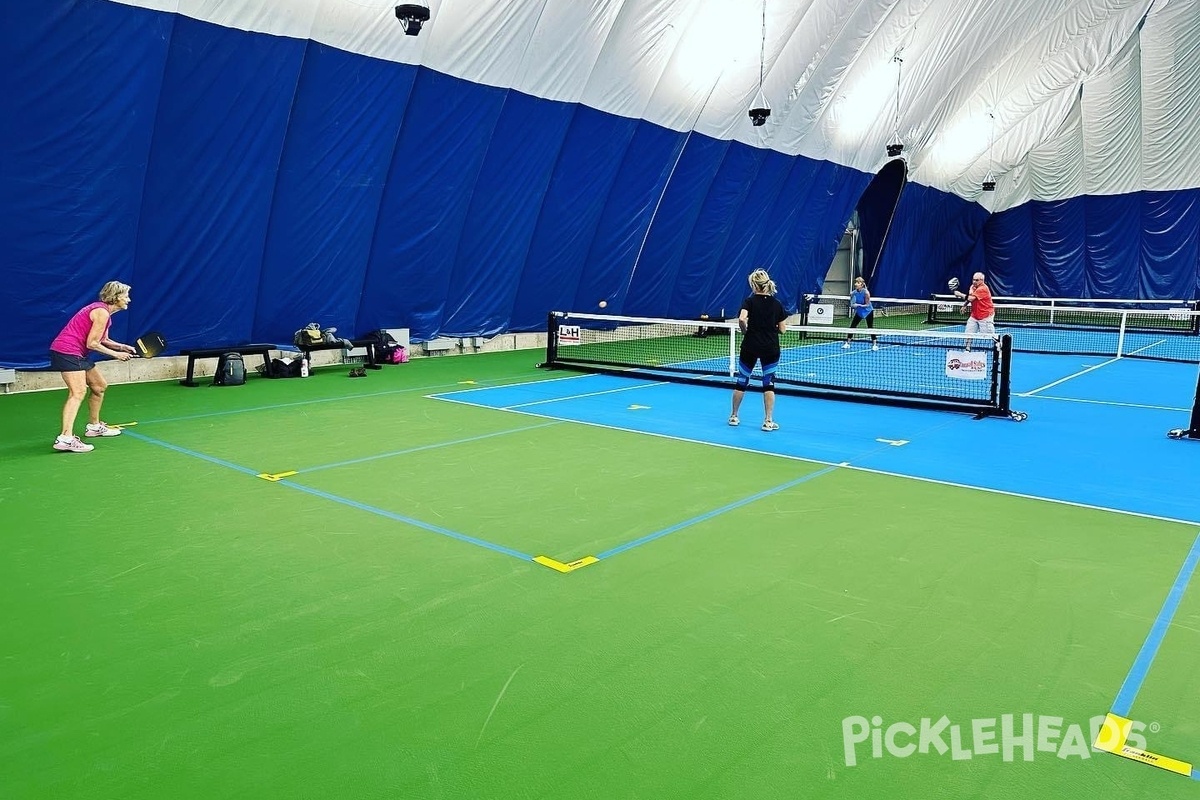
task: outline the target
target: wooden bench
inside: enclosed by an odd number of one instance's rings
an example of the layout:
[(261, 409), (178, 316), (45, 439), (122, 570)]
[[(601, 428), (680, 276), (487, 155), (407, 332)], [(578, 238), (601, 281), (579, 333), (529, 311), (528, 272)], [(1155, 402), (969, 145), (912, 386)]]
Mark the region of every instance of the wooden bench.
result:
[(263, 343), (248, 344), (219, 347), (197, 348), (181, 350), (179, 354), (188, 357), (186, 378), (180, 381), (182, 386), (195, 387), (200, 385), (193, 380), (196, 359), (204, 358), (218, 358), (227, 353), (239, 353), (245, 358), (246, 356), (257, 355), (261, 356), (268, 369), (271, 357), (271, 351), (279, 349), (275, 344)]
[[(379, 343), (376, 338), (349, 339), (353, 348), (364, 348), (366, 352), (366, 358), (365, 367), (371, 369), (381, 369), (382, 367), (377, 363), (375, 346)], [(344, 342), (340, 340), (336, 342), (329, 343), (323, 342), (298, 346), (306, 356), (310, 356), (312, 352), (317, 351), (337, 349), (344, 349)]]

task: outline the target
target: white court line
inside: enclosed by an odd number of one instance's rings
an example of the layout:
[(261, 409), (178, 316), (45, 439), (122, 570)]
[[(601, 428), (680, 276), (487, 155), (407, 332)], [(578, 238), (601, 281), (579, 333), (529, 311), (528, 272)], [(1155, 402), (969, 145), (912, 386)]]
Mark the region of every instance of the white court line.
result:
[[(570, 418), (573, 423), (623, 432), (635, 433), (664, 439), (708, 446), (842, 468), (860, 472), (913, 480), (934, 484), (1079, 508), (1191, 526), (1200, 525), (1200, 518), (1191, 520), (1113, 508), (992, 488), (870, 468), (855, 466), (846, 461), (832, 462), (814, 458), (767, 451), (755, 448), (724, 444), (706, 440), (690, 438)], [(514, 410), (510, 407), (501, 409), (524, 415), (563, 421), (563, 418), (521, 410)], [(480, 405), (465, 401), (433, 396), (437, 399), (496, 410), (495, 406)]]
[(502, 410), (509, 410), (550, 403), (604, 395), (638, 389), (666, 385), (667, 381), (658, 381), (660, 382), (645, 383), (605, 390), (551, 398), (506, 406), (498, 407)]
[[(475, 407), (488, 408), (495, 410), (510, 410), (530, 406), (622, 392), (640, 388), (647, 388), (665, 385), (670, 382), (660, 381), (659, 382), (645, 383), (605, 390), (554, 397), (507, 406), (498, 406), (476, 403), (466, 400), (460, 400), (447, 395), (473, 392), (483, 389), (501, 389), (509, 387), (479, 387), (460, 391), (453, 391), (443, 394), (426, 395), (426, 399), (435, 399), (467, 405)], [(550, 380), (532, 382), (538, 384), (552, 382)], [(588, 377), (590, 375), (576, 375), (569, 378)], [(526, 386), (531, 384), (513, 384), (513, 386)]]
[(1018, 397), (1030, 397), (1035, 395), (1040, 392), (1061, 384), (1092, 371), (1119, 361), (1119, 357), (1108, 360), (1099, 364), (1094, 365), (1028, 392), (1018, 393)]
[[(1028, 392), (1018, 394), (1019, 397), (1030, 397), (1046, 389), (1056, 386), (1100, 368), (1118, 362), (1123, 356), (1118, 356), (1104, 362), (1097, 364), (1065, 377), (1051, 383)], [(1126, 354), (1126, 356), (1131, 356), (1164, 343), (1168, 340), (1159, 340)]]
[[(428, 398), (443, 399), (441, 395), (448, 394), (463, 393), (496, 389), (530, 386), (543, 383), (552, 383), (567, 380), (574, 380), (585, 377), (590, 377), (590, 374), (568, 374), (550, 378), (536, 378), (526, 381), (497, 385), (465, 386), (461, 383), (443, 385), (448, 391), (424, 395)], [(421, 391), (421, 389), (416, 389), (412, 391)]]
[(861, 347), (852, 347), (846, 350), (842, 346), (843, 339), (836, 342), (825, 342), (815, 345), (797, 345), (786, 348), (784, 352), (793, 353), (801, 353), (812, 350), (836, 347), (837, 352), (803, 358), (792, 358), (787, 361), (787, 365), (791, 366), (805, 364), (825, 359), (863, 356), (869, 353), (880, 352), (886, 349), (892, 349), (902, 346), (895, 344), (883, 344), (878, 351), (868, 349)]
[(1140, 353), (1153, 347), (1156, 347), (1161, 344), (1167, 343), (1167, 340), (1163, 339), (1152, 343), (1145, 346), (1132, 351), (1124, 355), (1128, 356), (1133, 355)]
[(1175, 412), (1189, 412), (1189, 408), (1174, 407), (1115, 401), (1096, 400), (1055, 396), (1042, 395), (1037, 398), (1042, 399), (1102, 405), (1106, 405), (1154, 410), (1159, 410)]

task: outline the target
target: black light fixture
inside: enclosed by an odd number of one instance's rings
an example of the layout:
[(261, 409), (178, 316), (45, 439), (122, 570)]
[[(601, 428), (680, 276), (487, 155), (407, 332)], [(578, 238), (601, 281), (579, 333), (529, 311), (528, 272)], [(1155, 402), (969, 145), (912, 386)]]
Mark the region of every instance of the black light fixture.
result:
[(763, 126), (771, 113), (771, 110), (766, 102), (765, 96), (760, 93), (756, 101), (755, 106), (748, 111), (748, 115), (752, 122), (752, 126), (756, 127)]
[(901, 51), (897, 51), (894, 55), (892, 60), (897, 66), (894, 126), (892, 138), (886, 146), (886, 151), (889, 158), (899, 157), (905, 149), (899, 133), (900, 121), (900, 88), (902, 65)]
[(991, 162), (994, 145), (995, 127), (995, 119), (994, 112), (988, 112), (991, 119), (991, 129), (988, 152), (989, 168), (981, 184), (981, 190), (984, 192), (994, 192), (996, 187), (996, 181)]
[(406, 35), (415, 36), (419, 34), (423, 23), (430, 19), (430, 10), (427, 6), (416, 4), (403, 4), (395, 6), (395, 13), (397, 18), (401, 23)]
[(771, 111), (763, 90), (765, 63), (765, 35), (766, 13), (766, 0), (763, 1), (762, 34), (760, 52), (760, 79), (759, 88), (753, 106), (749, 109), (748, 114), (754, 127), (763, 126), (770, 115)]

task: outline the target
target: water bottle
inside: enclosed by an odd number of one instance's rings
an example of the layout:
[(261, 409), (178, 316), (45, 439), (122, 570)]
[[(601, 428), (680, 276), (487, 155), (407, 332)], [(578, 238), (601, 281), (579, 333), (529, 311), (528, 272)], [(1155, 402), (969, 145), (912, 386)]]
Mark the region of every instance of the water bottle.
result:
[(300, 375), (301, 377), (306, 378), (310, 376), (309, 361), (307, 355), (301, 356)]

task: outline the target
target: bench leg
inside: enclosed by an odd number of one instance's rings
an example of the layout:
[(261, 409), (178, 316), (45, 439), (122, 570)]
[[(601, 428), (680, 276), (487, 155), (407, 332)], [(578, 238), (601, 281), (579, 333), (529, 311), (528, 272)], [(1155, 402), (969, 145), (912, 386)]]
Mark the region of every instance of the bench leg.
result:
[(195, 358), (189, 355), (188, 360), (186, 374), (186, 378), (180, 382), (181, 385), (189, 387), (196, 387), (199, 385), (193, 379), (194, 374)]

